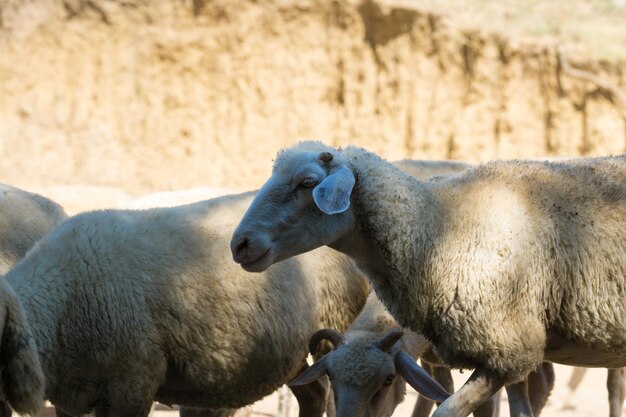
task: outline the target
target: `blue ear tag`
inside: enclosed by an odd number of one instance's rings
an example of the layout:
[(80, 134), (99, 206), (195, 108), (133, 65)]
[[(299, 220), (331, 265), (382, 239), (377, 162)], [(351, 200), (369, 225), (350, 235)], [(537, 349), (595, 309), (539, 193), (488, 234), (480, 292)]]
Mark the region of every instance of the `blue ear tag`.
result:
[(321, 211), (330, 215), (344, 212), (350, 207), (350, 195), (355, 183), (355, 178), (351, 170), (344, 166), (340, 166), (330, 175), (323, 180), (313, 191), (313, 197), (316, 204)]

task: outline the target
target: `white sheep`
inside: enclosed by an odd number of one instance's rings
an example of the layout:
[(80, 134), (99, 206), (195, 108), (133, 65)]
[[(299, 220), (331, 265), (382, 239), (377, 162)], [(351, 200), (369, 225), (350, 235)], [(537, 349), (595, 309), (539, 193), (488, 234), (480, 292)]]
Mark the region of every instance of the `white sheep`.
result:
[[(21, 301), (34, 335), (46, 379), (46, 398), (68, 415), (83, 415), (95, 407), (97, 416), (136, 417), (148, 415), (152, 401), (201, 408), (239, 408), (260, 399), (297, 374), (306, 363), (308, 337), (319, 327), (334, 327), (344, 330), (359, 312), (370, 289), (366, 279), (346, 256), (327, 249), (295, 258), (271, 269), (262, 275), (246, 273), (230, 261), (229, 240), (236, 223), (252, 200), (253, 193), (246, 193), (178, 207), (138, 211), (110, 210), (89, 212), (72, 217), (46, 236), (5, 277)], [(323, 384), (315, 383), (296, 391), (303, 416), (319, 416), (323, 412), (325, 391)]]
[[(1, 364), (3, 368), (0, 378), (3, 396), (13, 408), (22, 413), (34, 413), (41, 405), (43, 401), (44, 379), (32, 336), (21, 306), (13, 292), (3, 280), (0, 284), (0, 297), (4, 308), (0, 313), (0, 329), (3, 329), (2, 338), (2, 357)], [(0, 184), (0, 274), (4, 274), (20, 260), (37, 241), (67, 218), (63, 209), (57, 204), (39, 195), (4, 184)], [(0, 405), (0, 416), (11, 416), (11, 411), (3, 401)]]
[(0, 274), (4, 274), (23, 257), (30, 248), (43, 236), (67, 218), (63, 208), (54, 202), (36, 194), (4, 184), (0, 184)]
[(466, 416), (505, 384), (516, 415), (532, 415), (522, 380), (544, 360), (578, 366), (623, 367), (626, 363), (626, 300), (623, 296), (626, 285), (626, 157), (587, 158), (557, 162), (504, 161), (488, 163), (456, 175), (429, 181), (418, 181), (372, 153), (353, 146), (340, 150), (315, 142), (304, 142), (280, 153), (274, 164), (273, 174), (258, 193), (233, 236), (231, 247), (235, 261), (249, 271), (262, 271), (277, 262), (326, 244), (352, 257), (367, 274), (379, 296), (399, 323), (425, 335), (434, 345), (440, 358), (454, 368), (475, 368), (470, 380), (435, 411), (436, 416)]
[[(335, 329), (321, 329), (312, 336), (309, 345), (310, 353), (316, 354), (322, 340), (329, 340), (335, 349), (306, 370), (288, 384), (292, 386), (306, 384), (328, 375), (331, 379), (335, 396), (337, 416), (352, 416), (389, 417), (403, 400), (406, 392), (405, 379), (411, 384), (414, 359), (421, 357), (423, 364), (448, 393), (454, 390), (450, 369), (441, 364), (428, 341), (421, 335), (406, 329), (401, 330), (398, 324), (391, 316), (375, 293), (371, 293), (359, 315), (343, 335)], [(554, 371), (551, 363), (543, 363), (529, 375), (529, 386), (530, 402), (535, 416), (539, 415), (554, 385)], [(492, 417), (498, 415), (500, 395), (495, 395), (474, 412), (475, 417)], [(419, 396), (412, 416), (429, 416), (434, 401)]]

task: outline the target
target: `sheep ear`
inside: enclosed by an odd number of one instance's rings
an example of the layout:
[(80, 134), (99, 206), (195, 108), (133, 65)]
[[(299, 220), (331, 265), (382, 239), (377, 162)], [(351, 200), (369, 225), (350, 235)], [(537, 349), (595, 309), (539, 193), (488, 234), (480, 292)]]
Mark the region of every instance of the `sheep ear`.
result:
[(451, 395), (420, 366), (416, 362), (410, 355), (401, 349), (395, 357), (395, 365), (398, 372), (412, 387), (422, 395), (427, 398), (437, 402), (443, 402)]
[(324, 356), (324, 357), (315, 362), (312, 366), (309, 367), (294, 379), (288, 382), (287, 386), (299, 386), (308, 384), (326, 375), (327, 371), (327, 363), (326, 363), (328, 356)]
[(313, 189), (313, 197), (316, 204), (321, 211), (327, 214), (335, 214), (344, 212), (350, 207), (350, 195), (355, 183), (355, 178), (351, 170), (345, 166), (339, 166), (332, 174), (327, 177), (318, 185)]

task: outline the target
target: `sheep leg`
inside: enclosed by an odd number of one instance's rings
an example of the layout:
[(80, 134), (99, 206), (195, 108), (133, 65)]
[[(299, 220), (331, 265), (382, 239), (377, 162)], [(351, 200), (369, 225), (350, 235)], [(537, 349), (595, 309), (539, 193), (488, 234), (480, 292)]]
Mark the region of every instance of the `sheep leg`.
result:
[[(454, 392), (454, 383), (449, 367), (433, 365), (422, 359), (421, 362), (424, 369), (449, 392)], [(419, 394), (411, 417), (429, 417), (433, 406), (434, 402), (420, 395)]]
[(586, 368), (580, 367), (575, 367), (573, 370), (567, 385), (568, 389), (568, 393), (566, 394), (566, 398), (562, 401), (561, 409), (572, 409), (574, 408), (571, 404), (575, 391), (582, 380), (586, 372)]
[(473, 413), (474, 417), (499, 417), (499, 409), (501, 393), (500, 389), (496, 394), (492, 395), (488, 400), (477, 408)]
[(504, 386), (504, 379), (495, 373), (482, 368), (476, 368), (466, 383), (461, 388), (438, 407), (433, 414), (433, 417), (466, 417), (489, 399), (493, 395)]
[[(326, 378), (314, 381), (306, 385), (294, 386), (290, 386), (290, 388), (298, 402), (299, 408), (299, 417), (321, 417), (324, 413), (326, 406), (328, 391), (328, 382)], [(305, 363), (298, 373), (299, 374), (308, 368), (308, 364)]]
[(0, 417), (11, 417), (12, 415), (12, 410), (9, 406), (7, 402), (3, 401), (0, 401)]
[[(336, 407), (334, 393), (332, 389), (328, 389), (328, 391), (326, 399), (326, 417), (336, 417)], [(327, 386), (329, 386), (330, 382), (326, 376), (325, 381), (327, 382)]]
[(547, 362), (543, 362), (532, 372), (527, 376), (528, 384), (528, 393), (532, 410), (534, 417), (539, 417), (540, 414), (547, 401), (554, 386), (555, 378), (554, 369), (552, 363)]
[(528, 394), (528, 380), (525, 379), (521, 382), (509, 385), (506, 387), (508, 398), (511, 417), (533, 417), (533, 413)]
[[(412, 413), (412, 417), (429, 417), (434, 403), (433, 401), (422, 396), (418, 394), (418, 397)], [(423, 367), (429, 375), (433, 375), (434, 370), (432, 365), (422, 359), (421, 362)], [(448, 390), (448, 392), (454, 392), (452, 391), (440, 381), (435, 377), (435, 378), (442, 386)]]
[(611, 417), (621, 417), (622, 413), (622, 407), (624, 402), (625, 392), (624, 368), (618, 368), (614, 369), (608, 369), (607, 385), (609, 400), (609, 406), (610, 410), (609, 415)]

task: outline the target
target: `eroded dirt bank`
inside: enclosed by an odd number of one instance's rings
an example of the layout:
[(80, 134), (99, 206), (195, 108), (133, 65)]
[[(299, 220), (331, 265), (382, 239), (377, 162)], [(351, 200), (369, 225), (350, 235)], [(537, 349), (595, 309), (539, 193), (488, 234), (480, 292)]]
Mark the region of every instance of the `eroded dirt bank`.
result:
[(337, 145), (358, 143), (391, 158), (450, 158), (477, 161), (495, 158), (554, 155), (598, 155), (626, 152), (626, 110), (620, 102), (620, 91), (626, 91), (626, 69), (570, 56), (565, 63), (553, 47), (517, 44), (501, 37), (449, 28), (439, 17), (415, 10), (381, 6), (373, 1), (269, 0), (156, 1), (140, 0), (0, 0), (0, 175), (3, 182), (24, 186), (64, 183), (84, 183), (117, 186), (133, 192), (204, 185), (255, 187), (264, 180), (277, 150), (301, 138), (318, 138)]

